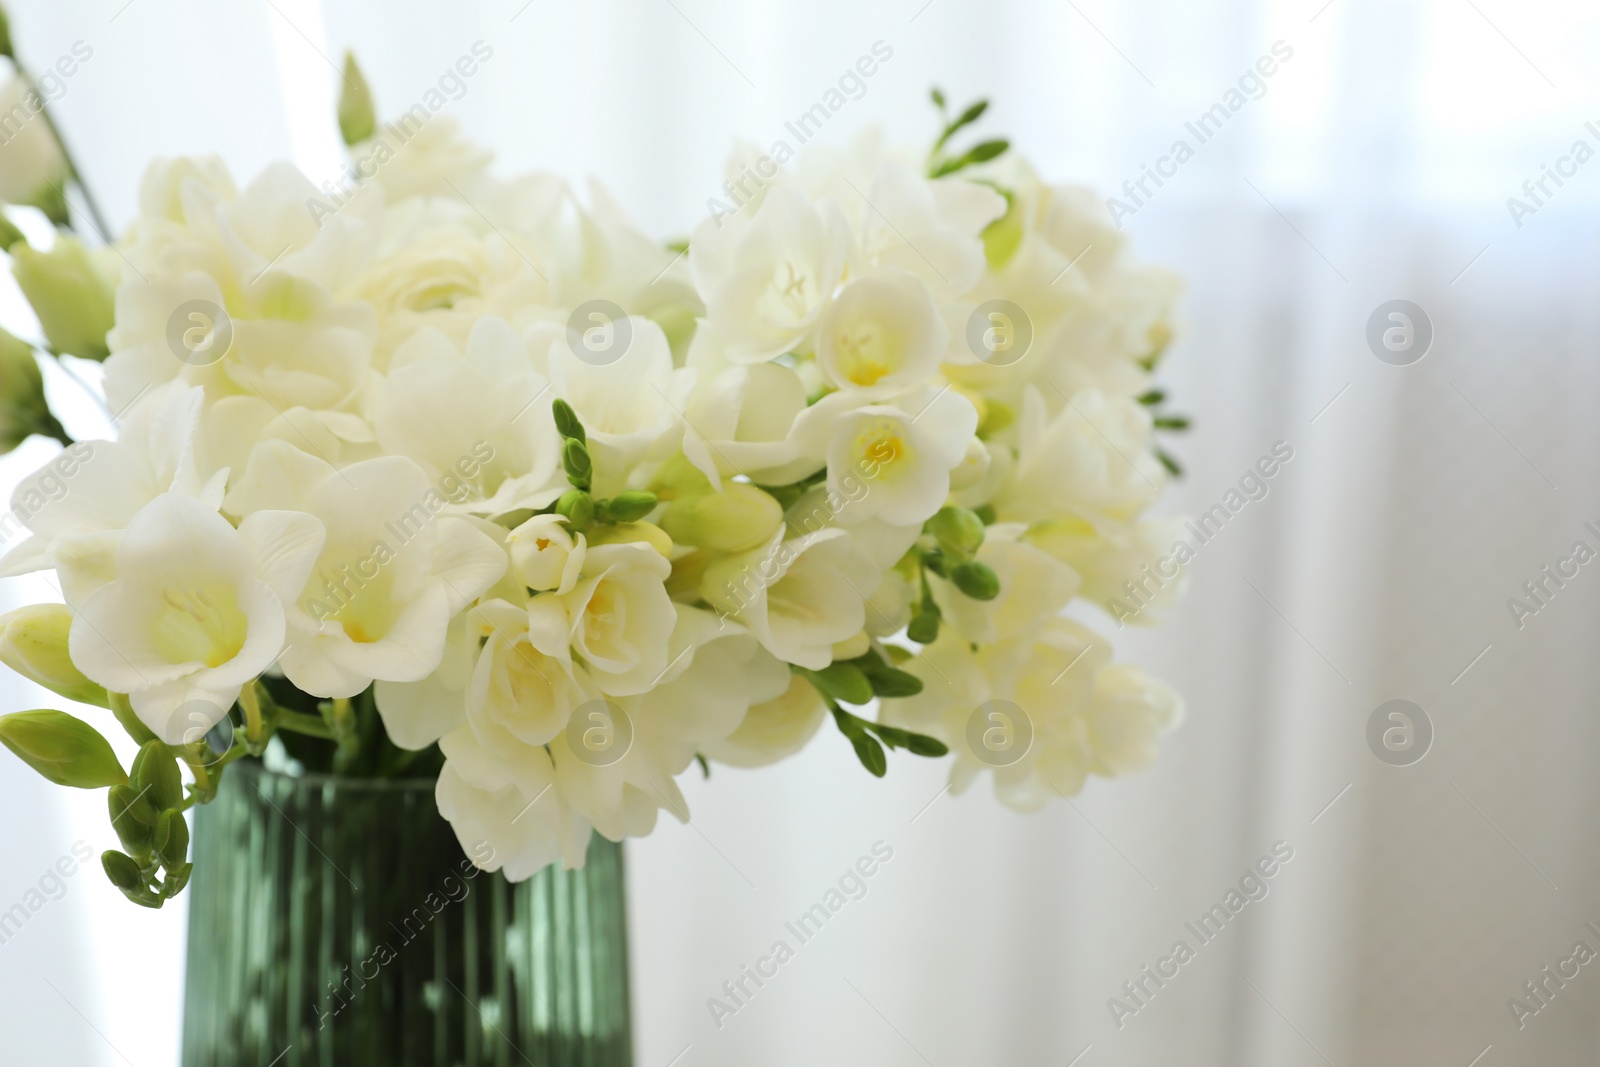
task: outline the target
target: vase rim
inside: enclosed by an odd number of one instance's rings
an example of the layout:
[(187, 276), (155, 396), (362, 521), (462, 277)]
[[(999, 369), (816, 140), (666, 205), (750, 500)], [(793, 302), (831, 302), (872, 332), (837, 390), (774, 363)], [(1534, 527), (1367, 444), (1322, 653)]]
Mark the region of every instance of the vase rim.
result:
[(348, 776), (329, 773), (304, 771), (297, 773), (267, 767), (261, 759), (245, 758), (236, 761), (227, 769), (245, 771), (256, 776), (278, 778), (309, 787), (333, 786), (343, 790), (360, 790), (376, 792), (434, 792), (438, 779), (419, 777), (397, 778), (371, 778)]

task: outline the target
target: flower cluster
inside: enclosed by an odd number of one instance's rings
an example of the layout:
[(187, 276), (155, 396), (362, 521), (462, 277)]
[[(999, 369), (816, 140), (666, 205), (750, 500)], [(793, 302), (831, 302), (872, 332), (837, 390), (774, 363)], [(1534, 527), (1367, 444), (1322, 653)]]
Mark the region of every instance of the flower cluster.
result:
[[(677, 777), (695, 763), (755, 767), (797, 752), (830, 717), (872, 774), (886, 772), (886, 748), (953, 759), (956, 790), (989, 768), (1000, 798), (1023, 809), (1148, 762), (1181, 703), (1063, 611), (1076, 597), (1103, 603), (1171, 541), (1166, 524), (1143, 517), (1174, 469), (1152, 434), (1176, 427), (1150, 377), (1171, 336), (1175, 280), (1132, 261), (1097, 197), (1044, 182), (999, 140), (949, 147), (984, 112), (981, 103), (949, 120), (926, 158), (893, 150), (871, 133), (843, 152), (812, 150), (668, 247), (641, 234), (601, 187), (579, 193), (551, 174), (495, 178), (488, 155), (438, 116), (329, 196), (289, 165), (272, 166), (241, 190), (215, 159), (158, 160), (143, 178), (138, 217), (115, 247), (114, 311), (87, 343), (63, 344), (49, 324), (97, 320), (53, 312), (113, 297), (105, 260), (62, 235), (43, 253), (13, 241), (19, 272), (30, 255), (57, 265), (36, 300), (51, 353), (101, 358), (117, 439), (72, 444), (70, 484), (58, 460), (20, 484), (14, 508), (32, 535), (0, 558), (0, 574), (53, 569), (66, 602), (7, 620), (0, 658), (63, 695), (108, 706), (144, 747), (130, 777), (86, 724), (55, 711), (0, 724), (0, 742), (66, 784), (109, 786), (124, 851), (106, 854), (107, 874), (140, 903), (160, 903), (186, 879), (181, 810), (210, 796), (227, 761), (272, 754), (318, 772), (437, 777), (437, 805), (475, 856), (517, 880), (552, 862), (581, 865), (591, 831), (613, 839), (650, 832), (661, 809), (688, 819)], [(375, 128), (363, 89), (339, 113), (355, 159)], [(179, 761), (194, 774), (187, 801), (171, 780)]]

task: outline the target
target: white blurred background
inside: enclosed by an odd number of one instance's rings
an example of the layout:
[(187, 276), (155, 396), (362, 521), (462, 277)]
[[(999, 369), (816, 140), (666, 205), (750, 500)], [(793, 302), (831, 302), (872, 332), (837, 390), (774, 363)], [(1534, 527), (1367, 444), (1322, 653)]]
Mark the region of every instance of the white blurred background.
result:
[[(943, 796), (944, 767), (900, 756), (876, 782), (829, 731), (789, 764), (686, 782), (696, 819), (629, 846), (639, 1067), (890, 1065), (1486, 1067), (1600, 1063), (1600, 966), (1586, 966), (1519, 1030), (1506, 1001), (1600, 926), (1600, 574), (1587, 567), (1520, 630), (1505, 603), (1600, 517), (1600, 159), (1586, 164), (1518, 226), (1505, 202), (1582, 140), (1600, 149), (1599, 18), (1590, 0), (773, 0), (744, 6), (703, 0), (326, 1), (12, 0), (17, 47), (41, 67), (82, 39), (95, 50), (58, 105), (59, 122), (114, 223), (127, 223), (143, 163), (154, 154), (219, 153), (241, 179), (286, 156), (321, 182), (338, 168), (333, 60), (355, 48), (385, 115), (405, 109), (477, 39), (495, 53), (448, 113), (497, 151), (503, 172), (537, 167), (604, 181), (652, 233), (684, 235), (703, 213), (735, 135), (768, 145), (880, 40), (894, 55), (822, 133), (836, 143), (869, 121), (920, 144), (936, 132), (926, 89), (994, 101), (985, 130), (1009, 135), (1050, 178), (1118, 191), (1280, 40), (1293, 58), (1126, 226), (1140, 255), (1186, 275), (1188, 329), (1167, 364), (1167, 383), (1196, 429), (1175, 446), (1188, 471), (1165, 505), (1173, 514), (1205, 510), (1280, 440), (1294, 458), (1195, 560), (1189, 593), (1161, 631), (1116, 634), (1118, 651), (1183, 690), (1190, 710), (1153, 769), (1021, 817), (978, 790)], [(169, 1066), (177, 1062), (184, 910), (136, 910), (91, 867), (0, 951), (0, 1059), (9, 1064)], [(68, 796), (0, 757), (0, 908), (19, 898), (76, 841), (111, 846), (101, 796)], [(880, 839), (894, 851), (865, 898), (848, 906), (733, 1018), (714, 1024), (707, 1002)], [(1119, 1029), (1106, 1002), (1160, 957), (1278, 841), (1294, 856), (1234, 922)], [(1364, 341), (1368, 316), (1396, 297), (1420, 304), (1436, 331), (1429, 355), (1407, 368), (1380, 363)], [(1380, 763), (1365, 741), (1369, 715), (1394, 697), (1420, 704), (1435, 730), (1428, 757), (1406, 768)], [(5, 490), (55, 449), (37, 439), (0, 464)], [(73, 430), (98, 433), (93, 405), (56, 379)], [(53, 596), (41, 581), (5, 580), (2, 606)], [(0, 708), (37, 707), (45, 698), (7, 677)], [(27, 319), (6, 277), (0, 320)]]

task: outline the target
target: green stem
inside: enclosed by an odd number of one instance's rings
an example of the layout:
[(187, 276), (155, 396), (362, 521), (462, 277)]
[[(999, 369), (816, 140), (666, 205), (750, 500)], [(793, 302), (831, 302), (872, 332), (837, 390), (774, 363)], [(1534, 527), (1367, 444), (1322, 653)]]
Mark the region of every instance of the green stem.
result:
[(33, 78), (19, 58), (13, 55), (12, 60), (17, 76), (23, 79), (39, 97), (41, 109), (39, 113), (60, 149), (69, 174), (79, 189), (89, 214), (103, 241), (109, 244), (113, 240), (110, 227), (93, 194), (84, 179), (75, 159), (51, 114), (43, 95), (38, 90)]
[(253, 682), (243, 687), (239, 696), (239, 702), (244, 712), (246, 723), (246, 744), (253, 754), (259, 755), (264, 748), (266, 739), (260, 703), (255, 683)]
[(142, 745), (152, 740), (157, 740), (156, 736), (135, 714), (126, 694), (108, 693), (110, 710), (132, 739)]
[(308, 714), (285, 709), (279, 709), (275, 721), (276, 726), (281, 729), (329, 740), (337, 740), (335, 733), (323, 719)]

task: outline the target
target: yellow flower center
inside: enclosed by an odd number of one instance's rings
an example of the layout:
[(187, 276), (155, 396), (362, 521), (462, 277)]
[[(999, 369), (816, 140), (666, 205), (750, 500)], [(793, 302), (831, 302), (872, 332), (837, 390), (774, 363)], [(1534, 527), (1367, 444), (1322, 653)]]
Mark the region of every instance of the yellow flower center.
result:
[(239, 608), (234, 588), (221, 584), (203, 588), (167, 591), (162, 595), (163, 607), (153, 624), (153, 642), (156, 649), (171, 663), (203, 662), (210, 669), (232, 660), (244, 645), (248, 627), (246, 616)]
[(895, 370), (903, 361), (903, 347), (897, 334), (884, 330), (878, 321), (864, 317), (842, 324), (835, 334), (834, 342), (839, 358), (840, 372), (853, 384), (863, 387), (870, 387)]

